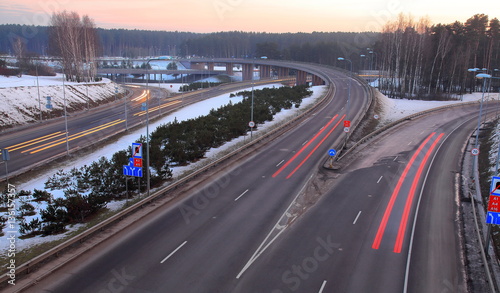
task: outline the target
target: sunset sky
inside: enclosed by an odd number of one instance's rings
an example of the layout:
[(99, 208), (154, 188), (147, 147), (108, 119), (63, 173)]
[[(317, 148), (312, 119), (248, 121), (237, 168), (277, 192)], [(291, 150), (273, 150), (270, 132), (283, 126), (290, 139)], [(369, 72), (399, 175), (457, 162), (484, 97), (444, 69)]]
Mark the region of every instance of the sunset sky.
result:
[(410, 14), (417, 20), (422, 17), (429, 17), (432, 23), (451, 23), (457, 20), (463, 22), (475, 14), (481, 13), (500, 18), (500, 5), (498, 0), (470, 1), (456, 0), (349, 0), (345, 1), (329, 0), (186, 0), (179, 1), (167, 0), (142, 0), (137, 1), (123, 0), (14, 0), (0, 0), (0, 24), (21, 24), (48, 25), (50, 16), (53, 12), (66, 10), (89, 16), (96, 22), (96, 27), (201, 32), (233, 31), (276, 32), (348, 31), (356, 32), (363, 31), (379, 31), (383, 24), (390, 20), (394, 20), (399, 13)]

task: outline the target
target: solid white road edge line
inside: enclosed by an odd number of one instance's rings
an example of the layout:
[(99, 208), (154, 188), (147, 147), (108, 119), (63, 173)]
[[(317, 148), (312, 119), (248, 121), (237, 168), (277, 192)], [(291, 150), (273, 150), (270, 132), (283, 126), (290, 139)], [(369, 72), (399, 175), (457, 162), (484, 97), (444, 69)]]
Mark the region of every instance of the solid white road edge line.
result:
[(184, 241), (183, 243), (172, 252), (160, 262), (162, 264), (167, 260), (173, 255), (187, 243), (187, 241)]

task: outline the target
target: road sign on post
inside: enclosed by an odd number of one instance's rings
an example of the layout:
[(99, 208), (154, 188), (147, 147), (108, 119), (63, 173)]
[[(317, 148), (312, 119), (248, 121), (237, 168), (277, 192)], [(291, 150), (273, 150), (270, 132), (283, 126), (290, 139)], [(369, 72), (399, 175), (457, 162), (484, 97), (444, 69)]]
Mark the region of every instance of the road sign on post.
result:
[(10, 155), (8, 150), (6, 149), (1, 149), (2, 154), (2, 158), (4, 162), (5, 166), (6, 176), (6, 180), (7, 184), (9, 184), (9, 180), (8, 163), (7, 163), (10, 159)]
[(7, 149), (3, 149), (1, 150), (2, 154), (2, 160), (5, 161), (9, 161), (10, 159), (10, 155), (8, 150)]
[(344, 127), (350, 127), (351, 125), (351, 121), (347, 120), (344, 120)]
[(500, 196), (500, 177), (497, 177), (493, 176), (491, 182), (490, 191), (490, 195)]
[(328, 153), (330, 157), (329, 162), (330, 160), (330, 168), (333, 168), (333, 159), (334, 157), (337, 153), (338, 152), (334, 149), (330, 149)]
[(142, 143), (132, 143), (132, 157), (135, 158), (142, 159)]
[(490, 196), (489, 196), (487, 212), (486, 221), (487, 224), (500, 224), (500, 177), (492, 177), (490, 189)]
[(143, 177), (142, 170), (142, 168), (138, 167), (131, 166), (127, 165), (123, 165), (123, 174), (127, 176), (142, 177)]
[(142, 159), (138, 158), (135, 158), (133, 159), (134, 163), (134, 167), (143, 167), (143, 163)]

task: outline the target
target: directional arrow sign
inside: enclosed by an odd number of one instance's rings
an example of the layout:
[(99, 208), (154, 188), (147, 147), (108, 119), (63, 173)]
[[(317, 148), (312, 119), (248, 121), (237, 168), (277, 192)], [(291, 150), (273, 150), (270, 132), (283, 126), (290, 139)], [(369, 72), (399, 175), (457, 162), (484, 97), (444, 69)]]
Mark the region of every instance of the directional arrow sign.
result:
[(123, 165), (123, 174), (127, 176), (142, 177), (143, 175), (142, 168), (138, 167), (131, 166), (127, 165)]
[(334, 149), (330, 149), (329, 151), (329, 155), (333, 157), (334, 156), (336, 155), (337, 151)]
[(493, 212), (489, 212), (488, 210), (486, 218), (486, 223), (489, 224), (500, 224), (500, 213)]

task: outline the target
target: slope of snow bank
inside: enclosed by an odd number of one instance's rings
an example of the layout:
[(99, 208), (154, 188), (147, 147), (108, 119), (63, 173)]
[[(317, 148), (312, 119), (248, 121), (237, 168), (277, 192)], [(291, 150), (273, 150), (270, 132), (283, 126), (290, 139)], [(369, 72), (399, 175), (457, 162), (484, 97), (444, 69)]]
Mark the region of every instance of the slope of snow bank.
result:
[[(36, 76), (10, 77), (0, 76), (0, 118), (0, 129), (6, 127), (24, 124), (40, 120), (40, 107), (44, 117), (48, 117), (50, 112), (64, 109), (64, 101), (66, 98), (66, 104), (69, 111), (87, 108), (88, 103), (92, 106), (102, 103), (102, 101), (113, 97), (117, 91), (122, 94), (125, 90), (107, 78), (100, 82), (85, 83), (65, 82), (65, 87), (62, 86), (63, 80), (63, 76), (59, 74), (53, 77), (41, 76), (38, 79), (38, 87)], [(46, 108), (47, 100), (47, 96), (51, 97), (52, 111)]]
[[(482, 98), (482, 93), (465, 94), (461, 100), (451, 101), (426, 101), (418, 100), (396, 99), (391, 99), (377, 91), (377, 98), (382, 106), (381, 121), (382, 124), (386, 124), (403, 118), (416, 113), (427, 110), (443, 106), (481, 100)], [(498, 100), (500, 99), (499, 93), (486, 93), (483, 101)]]

